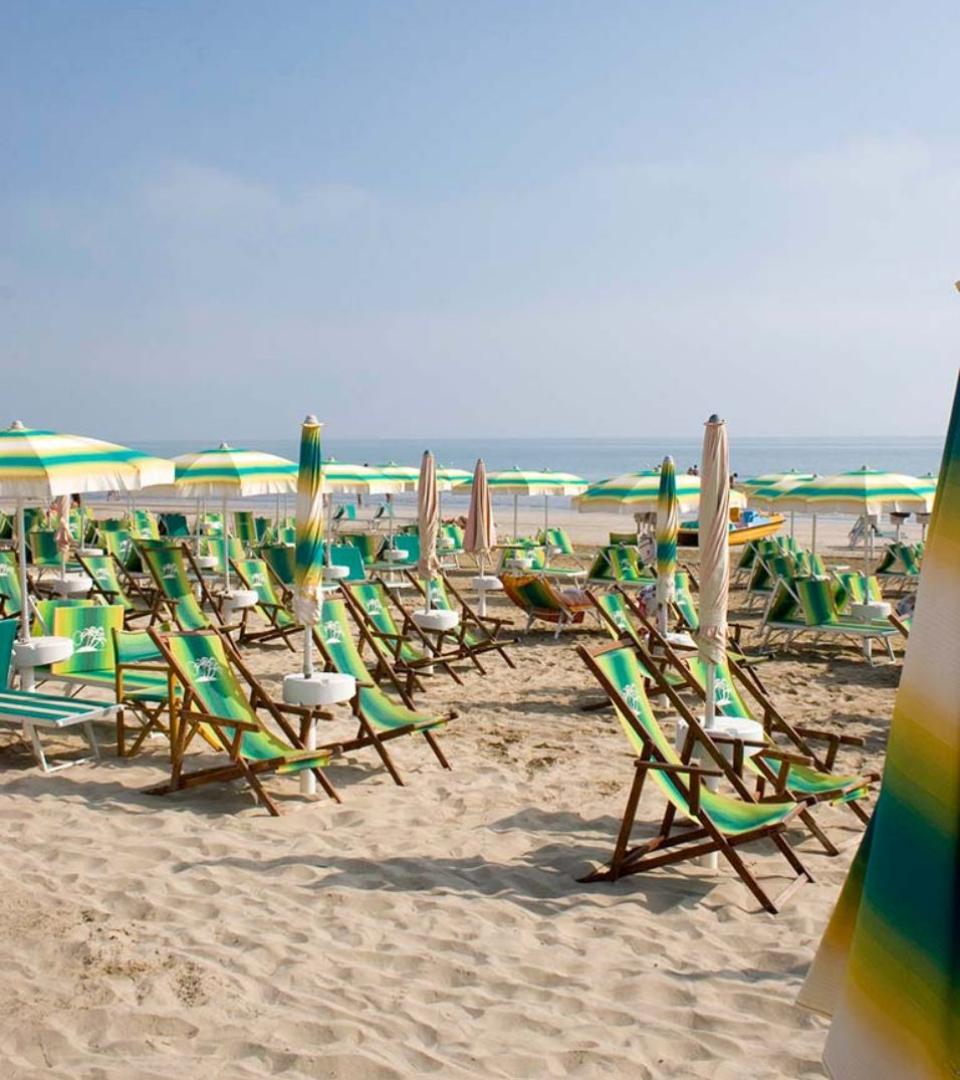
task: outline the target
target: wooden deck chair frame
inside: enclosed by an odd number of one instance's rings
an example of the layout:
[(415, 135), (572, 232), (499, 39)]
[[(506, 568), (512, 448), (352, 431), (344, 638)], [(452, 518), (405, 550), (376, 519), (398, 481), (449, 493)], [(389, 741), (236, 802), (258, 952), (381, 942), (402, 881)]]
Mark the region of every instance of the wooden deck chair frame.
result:
[[(628, 721), (643, 745), (643, 753), (634, 763), (635, 771), (610, 865), (582, 877), (581, 882), (616, 881), (623, 877), (717, 852), (724, 857), (763, 908), (773, 915), (804, 882), (814, 880), (790, 846), (783, 834), (788, 824), (810, 806), (809, 801), (798, 801), (787, 817), (773, 825), (767, 825), (733, 836), (722, 833), (702, 808), (700, 796), (702, 783), (709, 778), (727, 776), (744, 802), (754, 802), (746, 786), (738, 781), (723, 755), (709, 739), (704, 738), (700, 745), (714, 763), (713, 769), (688, 764), (689, 755), (698, 739), (699, 723), (693, 718), (679, 764), (666, 761), (640, 725), (633, 723), (633, 711), (593, 659), (607, 652), (626, 647), (623, 642), (613, 642), (595, 649), (577, 646), (577, 652), (618, 710)], [(675, 832), (677, 808), (669, 800), (656, 836), (631, 848), (630, 840), (646, 776), (653, 769), (671, 774), (698, 827)], [(777, 898), (771, 900), (736, 850), (739, 846), (768, 838), (780, 852), (796, 876)]]
[[(170, 652), (166, 640), (170, 635), (149, 629), (172, 674), (172, 689), (168, 710), (171, 753), (171, 777), (169, 781), (146, 789), (147, 793), (162, 795), (211, 783), (224, 783), (239, 779), (245, 780), (257, 801), (273, 816), (280, 816), (280, 809), (262, 785), (259, 775), (276, 771), (290, 759), (284, 756), (250, 762), (239, 755), (242, 732), (262, 730), (260, 725), (236, 719), (216, 716), (199, 707), (188, 678)], [(277, 702), (270, 697), (261, 684), (243, 662), (235, 646), (215, 629), (179, 632), (184, 637), (216, 634), (222, 643), (231, 666), (239, 673), (250, 690), (249, 703), (252, 709), (264, 708), (283, 733), (294, 750), (304, 750), (303, 733), (311, 719), (332, 719), (332, 714), (323, 710)], [(210, 728), (231, 760), (229, 765), (184, 771), (185, 753), (200, 730), (202, 724)], [(320, 767), (312, 767), (311, 771), (327, 795), (336, 802), (341, 802), (339, 795)], [(301, 734), (296, 733), (286, 717), (286, 712), (300, 719)], [(322, 750), (335, 751), (340, 747), (328, 746)], [(182, 689), (182, 694), (176, 693), (177, 685)]]
[[(163, 719), (175, 694), (174, 673), (168, 663), (139, 661), (135, 662), (121, 662), (116, 632), (114, 638), (114, 648), (117, 659), (115, 667), (116, 677), (115, 693), (117, 705), (116, 722), (117, 744), (117, 757), (128, 758), (137, 755), (148, 735), (157, 732), (171, 738), (170, 726)], [(149, 672), (163, 674), (167, 677), (167, 700), (150, 701), (141, 695), (128, 694), (125, 684), (125, 676)], [(131, 744), (127, 745), (128, 713), (133, 713), (139, 721), (139, 727)]]
[[(372, 673), (368, 682), (357, 679), (357, 693), (351, 701), (353, 714), (358, 723), (358, 731), (355, 739), (338, 741), (335, 745), (341, 751), (345, 753), (370, 747), (374, 748), (391, 777), (398, 786), (405, 786), (403, 781), (384, 743), (401, 736), (418, 733), (414, 725), (395, 728), (388, 731), (378, 731), (365, 715), (360, 703), (360, 689), (382, 686), (383, 681), (388, 681), (409, 710), (416, 711), (412, 698), (387, 659), (381, 656), (379, 662), (382, 674), (380, 684), (375, 680)], [(420, 732), (444, 769), (451, 770), (450, 764), (432, 733), (428, 729)], [(312, 628), (315, 646), (323, 658), (327, 670), (338, 671), (337, 666), (320, 635)], [(359, 636), (366, 639), (374, 654), (378, 654), (377, 644), (363, 623), (358, 621), (349, 603), (344, 601), (346, 609), (357, 624)], [(446, 720), (456, 719), (458, 714), (453, 710), (447, 715)]]
[[(479, 658), (483, 653), (496, 651), (511, 670), (517, 667), (506, 651), (506, 646), (517, 644), (517, 637), (500, 638), (500, 634), (507, 620), (493, 616), (480, 616), (472, 607), (453, 583), (452, 579), (441, 569), (437, 576), (441, 578), (448, 595), (452, 595), (461, 608), (459, 625), (456, 629), (443, 635), (443, 640), (455, 640), (459, 657), (470, 660), (482, 675), (487, 674)], [(422, 598), (426, 595), (420, 580), (412, 571), (405, 571), (406, 576)], [(486, 640), (480, 643), (469, 643), (465, 637), (471, 630), (483, 634)]]
[[(184, 559), (188, 576), (192, 573), (200, 592), (199, 602), (201, 607), (206, 603), (215, 616), (216, 624), (211, 619), (211, 626), (227, 638), (239, 630), (242, 634), (246, 621), (246, 608), (243, 612), (239, 623), (225, 624), (222, 615), (222, 606), (210, 589), (187, 543), (172, 543), (170, 547), (180, 551)], [(141, 560), (153, 581), (159, 595), (158, 604), (167, 609), (170, 620), (177, 622), (177, 606), (180, 598), (167, 595), (162, 579), (156, 574), (146, 551), (137, 545)], [(185, 629), (181, 632), (191, 632)]]
[[(864, 739), (805, 726), (797, 727), (789, 723), (775, 707), (753, 671), (740, 665), (736, 660), (728, 656), (727, 665), (732, 677), (745, 689), (763, 713), (759, 721), (768, 737), (778, 733), (793, 744), (796, 752), (784, 751), (774, 743), (764, 751), (762, 758), (780, 761), (780, 770), (775, 774), (759, 757), (754, 759), (759, 771), (757, 798), (763, 800), (765, 786), (770, 785), (778, 799), (795, 797), (785, 786), (790, 764), (809, 766), (825, 773), (832, 773), (840, 746), (863, 747)], [(641, 646), (636, 646), (642, 661), (650, 670), (659, 693), (664, 693), (688, 724), (690, 720), (689, 708), (666, 678), (665, 670), (668, 666), (681, 677), (687, 690), (701, 701), (705, 701), (705, 690), (693, 675), (685, 661), (655, 627), (649, 627), (649, 641), (657, 646), (657, 656)], [(830, 854), (836, 854), (837, 850), (813, 821), (804, 819), (806, 824)], [(833, 791), (825, 791), (814, 797), (815, 801), (830, 801), (848, 794), (851, 788), (839, 787)], [(845, 803), (863, 824), (867, 823), (869, 816), (855, 801)], [(734, 744), (735, 770), (742, 776), (743, 758)], [(866, 785), (879, 781), (880, 773), (868, 772), (860, 777)], [(827, 742), (826, 755), (820, 755), (810, 744), (811, 740)], [(706, 735), (716, 741), (733, 744), (738, 741), (708, 731)]]
[[(279, 639), (290, 651), (296, 651), (289, 639), (292, 635), (302, 633), (304, 628), (295, 617), (285, 603), (275, 604), (259, 599), (253, 609), (262, 615), (269, 622), (267, 627), (253, 630), (249, 629), (247, 618), (242, 621), (238, 638), (238, 645), (255, 644), (266, 644)], [(231, 565), (238, 578), (248, 590), (255, 590), (243, 568), (237, 561), (230, 559)], [(282, 612), (294, 618), (293, 624), (281, 625), (279, 620)], [(264, 564), (273, 585), (274, 578), (267, 563), (263, 560), (257, 559)]]
[[(424, 692), (424, 686), (418, 674), (423, 670), (438, 665), (460, 686), (464, 682), (450, 664), (460, 658), (458, 651), (450, 652), (443, 648), (444, 634), (435, 642), (430, 640), (416, 624), (387, 582), (378, 576), (367, 582), (343, 582), (340, 586), (340, 592), (344, 595), (356, 618), (364, 622), (371, 636), (376, 638), (387, 652), (391, 663), (397, 674), (406, 674), (409, 693)], [(393, 623), (398, 624), (399, 634), (388, 634), (377, 627), (356, 596), (353, 586), (378, 586), (395, 615)], [(401, 655), (404, 644), (412, 640), (419, 646), (423, 654), (422, 659), (407, 661)]]
[(138, 609), (125, 610), (124, 621), (129, 624), (138, 619), (148, 618), (151, 626), (161, 618), (160, 596), (155, 590), (151, 590), (152, 595), (141, 585), (137, 583), (112, 552), (104, 555), (112, 561), (123, 592), (122, 596), (104, 587), (89, 563), (89, 557), (78, 553), (76, 558), (91, 582), (91, 596), (100, 596), (107, 605), (118, 603), (125, 599), (131, 602), (139, 601), (143, 606)]

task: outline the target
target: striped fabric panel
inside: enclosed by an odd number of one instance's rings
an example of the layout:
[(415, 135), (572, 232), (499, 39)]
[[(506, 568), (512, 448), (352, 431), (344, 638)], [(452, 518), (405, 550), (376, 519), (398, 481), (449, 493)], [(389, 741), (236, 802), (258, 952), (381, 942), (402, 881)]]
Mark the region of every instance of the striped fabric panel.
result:
[(32, 691), (0, 690), (0, 716), (18, 721), (29, 720), (41, 722), (47, 726), (64, 726), (85, 717), (92, 719), (108, 714), (112, 711), (113, 706), (105, 702), (79, 701), (77, 699), (36, 693)]

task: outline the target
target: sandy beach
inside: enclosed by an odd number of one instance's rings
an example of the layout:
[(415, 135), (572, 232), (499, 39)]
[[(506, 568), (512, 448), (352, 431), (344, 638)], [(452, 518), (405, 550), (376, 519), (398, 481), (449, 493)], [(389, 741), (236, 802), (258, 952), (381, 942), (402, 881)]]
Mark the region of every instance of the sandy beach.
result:
[[(513, 649), (516, 671), (492, 658), (486, 679), (463, 667), (463, 688), (438, 673), (420, 700), (424, 709), (457, 708), (461, 715), (440, 736), (454, 771), (444, 772), (419, 738), (392, 744), (407, 787), (396, 787), (369, 753), (348, 755), (329, 770), (344, 803), (302, 799), (294, 778), (267, 781), (286, 813), (273, 820), (237, 785), (156, 798), (141, 790), (163, 778), (167, 759), (159, 739), (132, 762), (112, 757), (111, 731), (103, 728), (104, 761), (43, 777), (18, 737), (0, 734), (5, 920), (0, 942), (0, 1057), (5, 1078), (334, 1077), (596, 1077), (812, 1078), (826, 1075), (819, 1061), (827, 1025), (795, 1005), (795, 998), (861, 832), (855, 817), (841, 808), (819, 807), (817, 817), (844, 851), (831, 859), (802, 831), (789, 835), (815, 877), (777, 917), (760, 913), (746, 889), (728, 870), (668, 869), (610, 884), (578, 885), (575, 877), (609, 856), (632, 774), (631, 752), (610, 712), (580, 710), (598, 695), (573, 646), (605, 640), (595, 625), (560, 635), (537, 629)], [(865, 749), (846, 753), (844, 769), (880, 768), (900, 664), (869, 667), (849, 649), (841, 656), (807, 647), (764, 666), (764, 678), (786, 717), (866, 737)], [(245, 650), (250, 666), (278, 693), (283, 674), (297, 670), (300, 657), (278, 645)], [(780, 860), (761, 845), (746, 850), (762, 881), (775, 891), (785, 883)], [(638, 821), (651, 827), (662, 807), (655, 789), (646, 790)], [(352, 730), (345, 711), (325, 738)]]

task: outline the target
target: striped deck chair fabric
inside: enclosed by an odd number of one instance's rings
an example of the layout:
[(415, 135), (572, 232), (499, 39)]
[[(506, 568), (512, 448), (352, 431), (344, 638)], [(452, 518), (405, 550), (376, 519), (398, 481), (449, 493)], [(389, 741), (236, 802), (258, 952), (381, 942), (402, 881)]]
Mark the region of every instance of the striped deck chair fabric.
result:
[(7, 617), (19, 614), (22, 610), (23, 604), (23, 597), (18, 562), (15, 552), (8, 550), (0, 550), (0, 614)]
[(182, 513), (167, 512), (159, 514), (159, 522), (162, 533), (165, 537), (186, 539), (191, 537), (186, 516)]
[(426, 666), (434, 661), (434, 657), (424, 648), (422, 640), (410, 641), (407, 635), (416, 628), (405, 617), (403, 626), (399, 626), (394, 618), (393, 605), (383, 584), (379, 582), (350, 583), (347, 587), (352, 598), (394, 663), (406, 667)]
[[(62, 557), (56, 541), (56, 534), (54, 530), (38, 529), (27, 533), (27, 541), (31, 564), (38, 570), (44, 570), (49, 569), (60, 570), (62, 563)], [(81, 568), (75, 560), (69, 560), (66, 565), (67, 571), (74, 573), (81, 572)]]
[(359, 550), (364, 566), (368, 566), (376, 562), (385, 542), (383, 535), (379, 533), (344, 533), (339, 536), (340, 546), (351, 545)]
[[(214, 625), (204, 610), (194, 591), (194, 587), (188, 575), (183, 550), (174, 546), (147, 546), (140, 544), (141, 557), (179, 628), (184, 631), (209, 629)], [(200, 587), (205, 591), (205, 585)]]
[(269, 568), (276, 581), (285, 589), (292, 590), (295, 583), (295, 547), (283, 544), (271, 543), (263, 546), (260, 555)]
[[(704, 853), (705, 848), (722, 853), (767, 911), (776, 912), (778, 903), (770, 900), (732, 850), (741, 836), (745, 840), (772, 838), (797, 875), (788, 892), (802, 881), (811, 879), (781, 835), (786, 824), (805, 809), (809, 803), (792, 801), (750, 802), (742, 796), (712, 790), (692, 774), (652, 712), (646, 692), (644, 670), (633, 647), (612, 645), (593, 655), (581, 647), (578, 652), (610, 696), (622, 728), (642, 767), (637, 769), (615, 854), (609, 869), (591, 875), (584, 880), (613, 879)], [(629, 843), (641, 787), (647, 774), (673, 810), (664, 816), (659, 836), (630, 850)], [(673, 811), (702, 827), (672, 837)], [(666, 860), (659, 852), (669, 844), (675, 850)], [(690, 844), (688, 856), (681, 846)]]
[(556, 526), (540, 530), (537, 539), (539, 544), (555, 550), (557, 554), (573, 557), (575, 553), (575, 549), (568, 533), (563, 527)]
[(555, 638), (564, 626), (582, 623), (587, 612), (592, 610), (593, 606), (586, 591), (578, 589), (561, 589), (555, 586), (546, 578), (535, 574), (521, 575), (502, 574), (500, 579), (507, 597), (527, 615), (527, 631), (537, 619), (556, 625)]
[(113, 555), (92, 556), (85, 555), (78, 558), (81, 567), (91, 580), (93, 584), (92, 592), (101, 597), (108, 604), (118, 604), (123, 607), (126, 621), (142, 617), (154, 618), (157, 608), (131, 581), (129, 589), (121, 578), (122, 567)]
[(245, 620), (241, 628), (240, 643), (253, 642), (263, 643), (280, 638), (292, 651), (293, 647), (288, 637), (302, 629), (294, 615), (289, 611), (276, 591), (273, 578), (265, 561), (260, 558), (232, 559), (233, 567), (244, 587), (257, 593), (258, 602), (254, 610), (265, 623), (266, 627), (251, 629)]

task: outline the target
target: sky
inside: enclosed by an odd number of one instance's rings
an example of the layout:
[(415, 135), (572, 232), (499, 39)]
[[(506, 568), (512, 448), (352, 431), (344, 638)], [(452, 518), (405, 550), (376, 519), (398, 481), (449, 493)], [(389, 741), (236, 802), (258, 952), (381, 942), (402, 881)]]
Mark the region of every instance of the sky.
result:
[(709, 412), (725, 416), (734, 435), (936, 435), (945, 430), (960, 354), (960, 142), (955, 91), (958, 31), (955, 4), (704, 2), (363, 2), (8, 1), (1, 4), (0, 350), (7, 421), (119, 439), (285, 437), (311, 411), (337, 436), (642, 436), (698, 434)]

